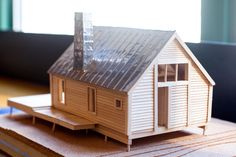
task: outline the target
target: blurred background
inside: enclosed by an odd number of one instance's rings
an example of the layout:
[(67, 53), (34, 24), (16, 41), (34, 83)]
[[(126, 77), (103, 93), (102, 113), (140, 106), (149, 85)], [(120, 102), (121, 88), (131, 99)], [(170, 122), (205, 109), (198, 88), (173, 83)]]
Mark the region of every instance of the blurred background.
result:
[(197, 42), (204, 41), (230, 43), (236, 43), (236, 37), (235, 33), (236, 25), (236, 8), (235, 10), (236, 0), (177, 0), (179, 1), (171, 0), (121, 0), (117, 1), (113, 0), (36, 0), (0, 0), (0, 30), (5, 31), (12, 31), (30, 33), (59, 34), (66, 34), (73, 35), (73, 19), (74, 12), (78, 11), (91, 12), (93, 15), (93, 19), (94, 25), (130, 27), (152, 29), (176, 30), (185, 42)]
[(136, 0), (39, 0), (0, 0), (0, 106), (6, 106), (6, 98), (14, 96), (34, 94), (49, 92), (47, 70), (73, 40), (74, 24), (74, 12), (92, 12), (94, 25), (121, 27), (129, 27), (149, 29), (175, 30), (186, 43), (209, 73), (215, 81), (216, 85), (214, 89), (213, 108), (213, 116), (219, 118), (231, 121), (236, 123), (236, 82), (236, 45), (236, 0)]

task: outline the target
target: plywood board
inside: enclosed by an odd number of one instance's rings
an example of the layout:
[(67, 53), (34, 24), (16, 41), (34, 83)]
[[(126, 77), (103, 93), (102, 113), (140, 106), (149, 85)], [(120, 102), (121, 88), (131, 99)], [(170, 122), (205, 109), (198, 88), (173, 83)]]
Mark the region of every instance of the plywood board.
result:
[(236, 124), (223, 121), (214, 118), (209, 124), (207, 132), (206, 131), (207, 136), (201, 136), (202, 129), (198, 128), (189, 129), (184, 131), (171, 133), (133, 140), (133, 144), (130, 152), (126, 152), (126, 145), (123, 144), (109, 138), (107, 143), (104, 140), (104, 136), (100, 134), (90, 131), (86, 137), (85, 131), (72, 131), (59, 127), (57, 132), (51, 134), (51, 126), (44, 121), (38, 121), (35, 126), (31, 124), (31, 117), (24, 115), (14, 115), (13, 118), (6, 116), (0, 116), (0, 141), (9, 142), (5, 135), (11, 135), (14, 139), (23, 143), (30, 148), (35, 148), (42, 153), (50, 153), (51, 156), (61, 155), (66, 156), (128, 156), (132, 155), (139, 156), (155, 156), (160, 155), (179, 156), (183, 155), (188, 156), (234, 156), (236, 153), (235, 146), (236, 148)]

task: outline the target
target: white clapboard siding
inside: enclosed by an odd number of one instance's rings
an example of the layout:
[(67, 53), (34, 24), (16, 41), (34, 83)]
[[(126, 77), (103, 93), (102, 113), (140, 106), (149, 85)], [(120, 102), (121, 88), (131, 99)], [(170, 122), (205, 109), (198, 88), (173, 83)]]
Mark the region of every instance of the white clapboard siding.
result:
[(189, 124), (196, 124), (205, 123), (207, 120), (208, 99), (209, 92), (208, 88), (208, 84), (202, 74), (198, 68), (193, 64), (192, 66), (190, 66), (191, 70), (190, 77), (190, 90), (189, 96), (190, 94), (189, 109), (189, 114), (190, 112), (189, 119)]
[[(188, 90), (189, 92), (185, 100), (185, 97), (180, 98), (179, 96), (180, 95), (175, 94), (176, 97), (179, 97), (178, 100), (173, 100), (171, 95), (171, 97), (173, 103), (186, 100), (188, 105), (186, 113), (187, 115), (187, 124), (189, 125), (193, 125), (205, 123), (207, 120), (208, 113), (207, 115), (209, 90), (208, 84), (205, 77), (204, 77), (199, 69), (194, 63), (184, 50), (176, 39), (175, 39), (158, 55), (158, 64), (166, 64), (185, 63), (183, 62), (189, 63), (189, 75), (190, 73), (189, 79), (189, 83)], [(176, 111), (172, 110), (174, 111), (167, 111), (173, 116), (177, 114)], [(186, 122), (185, 119), (182, 124)], [(178, 108), (182, 108), (179, 105)], [(180, 121), (178, 118), (176, 121)]]
[(169, 44), (158, 56), (158, 64), (175, 63), (182, 62), (186, 62), (188, 61), (188, 57), (179, 43), (176, 39), (174, 40), (172, 41), (174, 42), (169, 43)]
[(154, 100), (153, 96), (154, 92), (153, 83), (154, 76), (153, 75), (153, 69), (147, 70), (143, 77), (138, 83), (134, 89), (132, 93), (131, 115), (131, 132), (142, 132), (146, 130), (153, 130), (154, 119)]
[(187, 112), (188, 94), (188, 85), (179, 85), (177, 86), (173, 86), (169, 88), (169, 94), (170, 98), (169, 99), (168, 116), (168, 128), (182, 127), (187, 125)]
[[(55, 107), (60, 109), (85, 118), (109, 128), (125, 134), (126, 132), (127, 126), (126, 122), (127, 104), (127, 96), (116, 93), (111, 92), (102, 88), (96, 88), (96, 114), (92, 113), (88, 111), (88, 93), (87, 93), (89, 85), (78, 81), (68, 80), (64, 80), (66, 81), (65, 92), (66, 101), (65, 99), (65, 105), (58, 103), (57, 99), (58, 88), (54, 88), (53, 90), (53, 94), (55, 95), (53, 103)], [(123, 107), (120, 109), (115, 108), (115, 100), (116, 98), (122, 100)], [(55, 81), (59, 79), (55, 76), (53, 76), (53, 80), (55, 85), (57, 85), (57, 81)]]

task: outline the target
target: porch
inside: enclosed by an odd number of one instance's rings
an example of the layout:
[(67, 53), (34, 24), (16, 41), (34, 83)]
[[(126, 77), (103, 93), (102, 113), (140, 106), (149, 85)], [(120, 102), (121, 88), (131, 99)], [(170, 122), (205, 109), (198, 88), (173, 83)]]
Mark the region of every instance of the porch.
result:
[[(54, 133), (56, 125), (59, 125), (72, 130), (91, 129), (95, 128), (95, 123), (81, 117), (77, 116), (71, 114), (57, 109), (52, 107), (51, 104), (51, 95), (49, 94), (42, 94), (44, 95), (39, 95), (20, 97), (12, 98), (8, 100), (8, 105), (9, 107), (18, 109), (27, 113), (33, 116), (32, 122), (34, 125), (36, 121), (36, 117), (53, 123), (52, 130)], [(12, 115), (12, 111), (10, 114)]]

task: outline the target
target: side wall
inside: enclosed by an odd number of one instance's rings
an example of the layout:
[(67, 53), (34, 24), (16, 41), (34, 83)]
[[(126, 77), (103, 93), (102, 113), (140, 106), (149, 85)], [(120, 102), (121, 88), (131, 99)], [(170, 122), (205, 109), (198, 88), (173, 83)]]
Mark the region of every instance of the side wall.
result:
[(131, 132), (141, 132), (152, 131), (154, 127), (153, 125), (154, 123), (154, 67), (152, 68), (147, 70), (142, 79), (137, 85), (132, 93), (131, 99), (132, 103), (131, 108)]
[[(88, 95), (87, 93), (89, 85), (81, 82), (65, 79), (65, 104), (61, 104), (58, 100), (58, 84), (57, 84), (59, 77), (55, 76), (51, 76), (52, 80), (51, 86), (53, 86), (51, 91), (53, 96), (53, 102), (52, 102), (54, 107), (64, 111), (69, 112), (75, 115), (83, 117), (87, 119), (95, 122), (103, 126), (114, 130), (122, 134), (126, 135), (127, 131), (127, 95), (124, 93), (119, 93), (113, 92), (109, 90), (98, 87), (92, 86), (92, 87), (96, 88), (96, 114), (88, 111)], [(123, 103), (123, 107), (122, 110), (115, 108), (115, 98), (121, 99)]]
[(189, 67), (191, 72), (189, 86), (189, 114), (190, 114), (188, 122), (189, 125), (202, 123), (207, 122), (208, 104), (209, 90), (209, 86), (206, 80), (202, 74), (201, 73), (199, 69), (195, 68), (194, 62), (193, 64), (192, 62), (192, 66)]
[[(188, 55), (187, 53), (175, 38), (158, 56), (156, 64), (169, 64), (188, 63), (189, 70), (188, 73), (188, 82), (184, 84), (177, 85), (169, 84), (168, 88), (172, 91), (170, 95), (175, 96), (172, 100), (172, 108), (168, 112), (170, 120), (173, 119), (169, 127), (176, 128), (191, 125), (199, 125), (205, 124), (208, 120), (207, 118), (210, 112), (211, 111), (207, 112), (212, 108), (208, 106), (210, 98), (209, 93), (210, 86), (206, 79), (198, 68)], [(154, 86), (158, 83), (155, 82), (155, 70), (154, 69), (155, 65), (152, 65), (152, 67), (146, 71), (142, 77), (135, 86), (131, 93), (131, 113), (130, 118), (131, 134), (137, 134), (145, 132), (152, 134), (155, 130), (155, 125), (158, 125), (157, 115), (159, 111), (155, 111), (157, 108), (157, 97), (155, 91), (157, 91)], [(155, 134), (161, 133), (157, 131)], [(181, 118), (177, 117), (181, 115)], [(177, 101), (176, 103), (173, 101)]]

